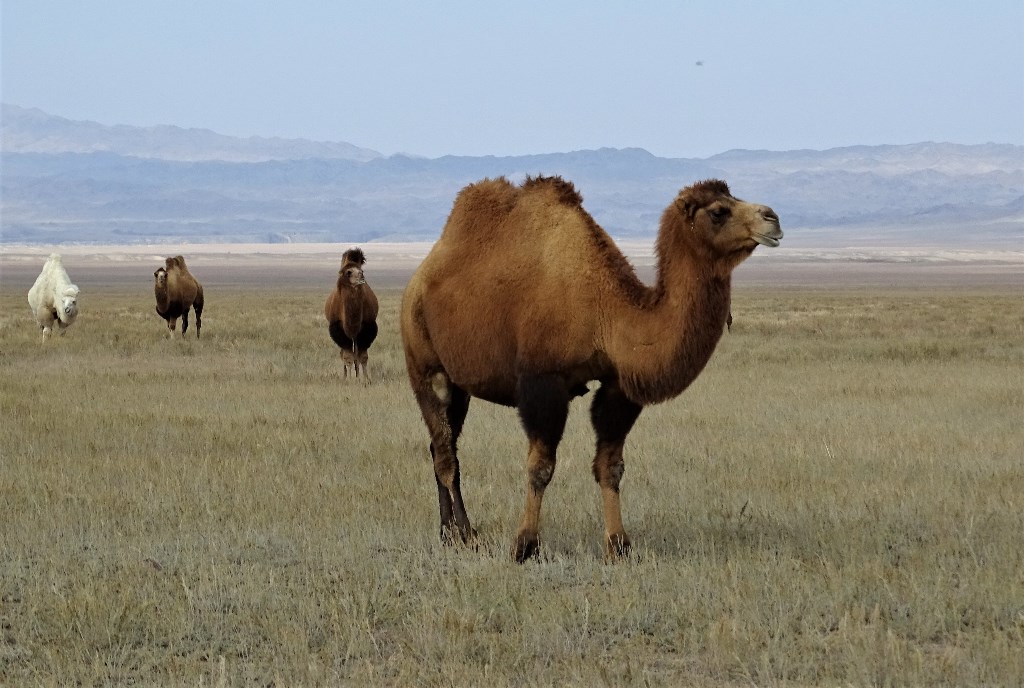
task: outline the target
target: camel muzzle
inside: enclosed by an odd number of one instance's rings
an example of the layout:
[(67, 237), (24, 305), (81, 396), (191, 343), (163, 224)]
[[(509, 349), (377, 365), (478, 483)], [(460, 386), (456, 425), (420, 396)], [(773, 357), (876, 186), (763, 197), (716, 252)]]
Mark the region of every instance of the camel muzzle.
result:
[(752, 233), (751, 238), (756, 242), (761, 245), (774, 248), (780, 246), (780, 240), (783, 236), (782, 230), (778, 230), (777, 234), (771, 235), (756, 233)]

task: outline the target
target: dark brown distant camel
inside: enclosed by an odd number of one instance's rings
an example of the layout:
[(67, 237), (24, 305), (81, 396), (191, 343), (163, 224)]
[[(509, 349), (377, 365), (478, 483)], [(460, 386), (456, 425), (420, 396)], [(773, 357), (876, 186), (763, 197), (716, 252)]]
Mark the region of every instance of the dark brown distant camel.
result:
[(502, 178), (472, 184), (459, 193), (441, 236), (410, 281), (401, 305), (401, 331), (410, 381), (428, 430), (439, 499), (442, 539), (449, 542), (456, 531), (465, 542), (474, 536), (462, 498), (456, 446), (471, 396), (517, 408), (529, 441), (527, 502), (512, 554), (520, 563), (538, 551), (541, 499), (551, 478), (571, 399), (586, 393), (589, 380), (601, 382), (590, 407), (597, 439), (592, 471), (603, 496), (606, 550), (610, 556), (627, 554), (630, 542), (622, 524), (619, 493), (625, 439), (644, 406), (678, 396), (702, 371), (722, 334), (729, 313), (731, 272), (760, 244), (775, 247), (783, 236), (777, 214), (769, 208), (735, 199), (724, 181), (706, 180), (681, 190), (662, 215), (657, 242), (658, 274), (654, 287), (645, 286), (606, 233), (582, 207), (582, 199), (571, 183), (556, 178), (529, 178), (518, 188)]
[(182, 337), (184, 337), (189, 325), (188, 318), (189, 308), (194, 309), (196, 324), (196, 338), (200, 337), (202, 323), (201, 318), (204, 305), (203, 287), (187, 268), (183, 255), (165, 258), (165, 267), (158, 268), (154, 273), (154, 288), (156, 300), (156, 312), (167, 321), (169, 337), (173, 337), (178, 317), (182, 318)]
[(328, 296), (325, 305), (325, 313), (331, 338), (340, 347), (344, 376), (348, 377), (350, 367), (355, 378), (362, 374), (368, 381), (368, 349), (376, 338), (378, 330), (376, 320), (378, 313), (377, 297), (367, 282), (362, 267), (366, 261), (363, 251), (354, 247), (343, 254), (335, 288)]

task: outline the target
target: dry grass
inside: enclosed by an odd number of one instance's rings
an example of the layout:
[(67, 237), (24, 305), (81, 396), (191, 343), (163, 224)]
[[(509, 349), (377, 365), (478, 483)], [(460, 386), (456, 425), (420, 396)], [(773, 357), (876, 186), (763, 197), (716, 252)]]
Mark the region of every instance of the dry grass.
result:
[(631, 560), (608, 566), (601, 558), (601, 508), (589, 469), (592, 445), (584, 400), (576, 402), (545, 507), (543, 559), (516, 567), (508, 553), (525, 495), (525, 443), (513, 411), (474, 401), (461, 447), (467, 508), (482, 536), (481, 549), (443, 548), (437, 538), (436, 497), (420, 419), (405, 380), (395, 320), (399, 293), (382, 291), (382, 333), (370, 359), (378, 379), (370, 386), (342, 382), (337, 353), (318, 314), (327, 288), (274, 290), (253, 299), (244, 289), (209, 288), (202, 341), (167, 341), (147, 285), (83, 289), (82, 316), (66, 336), (41, 347), (22, 292), (5, 285), (0, 296), (0, 386), (4, 424), (0, 434), (0, 684), (320, 685), (1013, 684), (1024, 675), (1024, 322), (1019, 293), (742, 291), (734, 299), (735, 324), (701, 378), (679, 399), (645, 411), (628, 443), (623, 514), (637, 550)]

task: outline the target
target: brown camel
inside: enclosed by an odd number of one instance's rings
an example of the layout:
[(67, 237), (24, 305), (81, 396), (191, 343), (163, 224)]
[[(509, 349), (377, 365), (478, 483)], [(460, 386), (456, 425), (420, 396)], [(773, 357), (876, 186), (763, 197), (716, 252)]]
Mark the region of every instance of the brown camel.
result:
[(376, 320), (378, 313), (378, 303), (376, 295), (366, 281), (363, 269), (366, 260), (362, 249), (352, 248), (343, 254), (335, 288), (328, 296), (325, 305), (325, 313), (331, 338), (340, 348), (344, 376), (348, 377), (350, 367), (355, 378), (362, 374), (365, 380), (369, 380), (368, 360), (368, 349), (376, 338), (378, 330)]
[(607, 234), (582, 207), (582, 200), (572, 184), (557, 177), (529, 178), (518, 188), (502, 178), (475, 183), (460, 191), (441, 236), (410, 281), (401, 305), (401, 331), (410, 381), (428, 430), (439, 500), (442, 540), (449, 542), (456, 531), (464, 542), (475, 537), (462, 498), (456, 446), (472, 396), (516, 408), (529, 441), (526, 508), (512, 550), (519, 563), (536, 553), (542, 496), (551, 478), (571, 399), (586, 393), (589, 380), (601, 382), (590, 409), (597, 440), (592, 470), (603, 497), (606, 551), (611, 556), (627, 554), (630, 542), (622, 523), (619, 494), (625, 439), (644, 406), (678, 396), (702, 371), (722, 334), (729, 313), (731, 272), (760, 244), (775, 247), (783, 236), (777, 214), (769, 208), (735, 199), (723, 181), (710, 180), (682, 189), (662, 215), (657, 242), (658, 274), (654, 287), (645, 286)]
[(169, 336), (173, 337), (178, 317), (182, 318), (182, 337), (184, 337), (189, 325), (188, 318), (189, 308), (194, 309), (196, 322), (196, 338), (200, 337), (202, 323), (201, 318), (204, 305), (203, 288), (196, 278), (191, 274), (182, 255), (165, 258), (165, 267), (158, 268), (154, 273), (154, 289), (156, 300), (156, 312), (166, 320)]

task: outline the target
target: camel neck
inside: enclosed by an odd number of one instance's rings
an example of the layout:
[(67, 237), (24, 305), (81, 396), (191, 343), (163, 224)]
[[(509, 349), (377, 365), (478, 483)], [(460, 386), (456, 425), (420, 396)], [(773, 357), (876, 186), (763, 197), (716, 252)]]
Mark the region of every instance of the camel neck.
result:
[(157, 306), (160, 312), (166, 312), (169, 306), (169, 300), (168, 291), (166, 287), (162, 288), (156, 287), (155, 292)]
[(344, 298), (343, 320), (342, 325), (344, 331), (353, 339), (361, 328), (363, 319), (363, 295), (360, 287), (348, 287), (344, 293)]
[(639, 403), (656, 403), (675, 396), (684, 390), (704, 368), (720, 338), (729, 312), (730, 292), (730, 276), (717, 274), (712, 263), (685, 250), (665, 250), (659, 245), (658, 282), (652, 290), (650, 304), (644, 307), (624, 306), (620, 317), (613, 318), (615, 333), (610, 339), (609, 355), (619, 372), (620, 384), (629, 397)]

